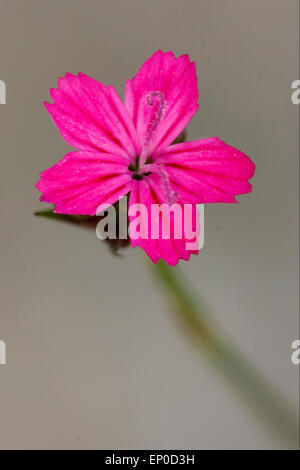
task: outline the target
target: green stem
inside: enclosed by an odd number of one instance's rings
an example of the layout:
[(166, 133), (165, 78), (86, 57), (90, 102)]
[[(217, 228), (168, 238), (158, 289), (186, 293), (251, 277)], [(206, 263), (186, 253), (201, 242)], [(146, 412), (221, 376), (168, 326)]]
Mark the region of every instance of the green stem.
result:
[(287, 447), (294, 449), (299, 447), (299, 428), (297, 411), (293, 411), (290, 405), (281, 396), (253, 366), (232, 344), (212, 319), (212, 316), (203, 302), (196, 301), (195, 296), (190, 289), (185, 278), (176, 268), (172, 268), (160, 260), (156, 265), (151, 264), (156, 278), (160, 280), (161, 286), (168, 295), (171, 301), (178, 318), (186, 330), (193, 338), (196, 345), (223, 377), (239, 392), (241, 397), (255, 410), (264, 423), (269, 425), (271, 430), (277, 433), (281, 440), (286, 442)]

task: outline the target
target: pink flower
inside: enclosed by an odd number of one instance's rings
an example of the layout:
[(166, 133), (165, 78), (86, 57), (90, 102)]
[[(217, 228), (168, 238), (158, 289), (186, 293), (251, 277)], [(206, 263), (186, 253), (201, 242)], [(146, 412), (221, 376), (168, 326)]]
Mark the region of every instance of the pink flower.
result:
[[(163, 203), (193, 204), (195, 220), (197, 216), (196, 203), (234, 203), (236, 195), (251, 192), (251, 186), (248, 180), (254, 173), (255, 166), (246, 155), (216, 138), (210, 138), (172, 145), (177, 136), (182, 132), (198, 109), (198, 91), (195, 65), (186, 54), (176, 58), (172, 52), (163, 53), (160, 49), (146, 61), (132, 80), (127, 80), (124, 104), (112, 86), (107, 86), (81, 73), (76, 76), (69, 74), (58, 80), (58, 89), (51, 89), (50, 94), (54, 104), (45, 103), (63, 138), (78, 151), (68, 153), (60, 162), (41, 173), (41, 178), (36, 186), (42, 194), (41, 200), (55, 205), (55, 213), (95, 215), (100, 205), (110, 205), (129, 193), (129, 207), (135, 203), (147, 205)], [(172, 266), (180, 259), (188, 260), (193, 251), (186, 250), (186, 239), (163, 239), (131, 239), (132, 246), (141, 246), (155, 263), (160, 257)]]

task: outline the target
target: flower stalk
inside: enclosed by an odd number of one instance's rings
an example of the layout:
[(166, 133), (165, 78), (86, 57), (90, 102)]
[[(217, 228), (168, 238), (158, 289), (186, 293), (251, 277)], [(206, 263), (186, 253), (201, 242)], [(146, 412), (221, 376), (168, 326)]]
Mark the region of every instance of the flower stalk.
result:
[(213, 319), (211, 313), (203, 301), (198, 301), (182, 273), (176, 268), (169, 267), (164, 261), (160, 261), (155, 265), (151, 263), (152, 270), (155, 277), (159, 282), (162, 289), (166, 293), (177, 316), (185, 330), (192, 338), (201, 355), (206, 357), (219, 374), (238, 392), (240, 396), (257, 414), (264, 424), (268, 425), (271, 431), (277, 435), (287, 448), (298, 449), (299, 445), (299, 427), (297, 411), (292, 408), (281, 395), (249, 361), (236, 349), (231, 341)]

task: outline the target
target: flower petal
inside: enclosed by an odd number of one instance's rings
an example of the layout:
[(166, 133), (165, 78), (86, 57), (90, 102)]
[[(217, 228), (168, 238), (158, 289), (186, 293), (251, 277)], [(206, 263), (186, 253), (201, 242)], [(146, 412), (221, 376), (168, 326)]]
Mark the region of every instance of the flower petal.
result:
[(187, 201), (195, 204), (206, 203), (218, 203), (223, 202), (232, 203), (237, 202), (234, 196), (251, 192), (252, 187), (248, 180), (254, 175), (255, 167), (254, 163), (245, 154), (221, 141), (217, 138), (206, 139), (173, 145), (169, 146), (165, 153), (158, 158), (156, 162), (163, 163), (169, 176), (172, 187), (180, 196), (183, 201)]
[(127, 167), (128, 162), (126, 158), (99, 152), (87, 152), (80, 151), (69, 153), (59, 162), (50, 168), (41, 173), (41, 178), (36, 186), (39, 191), (44, 193), (40, 199), (42, 201), (55, 204), (55, 212), (58, 213), (88, 215), (96, 215), (99, 204), (111, 205), (130, 191), (132, 184), (132, 177)]
[(62, 136), (69, 144), (80, 150), (99, 150), (132, 158), (138, 154), (140, 146), (136, 131), (129, 115), (118, 95), (112, 86), (106, 87), (101, 83), (81, 73), (76, 76), (69, 74), (58, 80), (58, 89), (51, 89), (50, 94), (54, 104), (45, 103), (46, 108), (50, 113)]
[[(131, 236), (131, 243), (133, 247), (140, 246), (155, 264), (161, 258), (169, 264), (173, 266), (177, 264), (180, 259), (188, 261), (190, 257), (191, 253), (198, 254), (198, 242), (199, 232), (194, 238), (189, 236), (189, 240), (185, 238), (185, 224), (183, 206), (177, 202), (182, 211), (182, 216), (175, 218), (171, 211), (170, 219), (163, 211), (160, 221), (158, 217), (153, 220), (153, 213), (151, 216), (151, 208), (156, 205), (165, 203), (165, 199), (160, 187), (159, 177), (152, 176), (139, 181), (134, 181), (129, 200), (129, 223), (131, 224), (137, 215), (130, 212), (133, 209), (135, 204), (142, 205), (146, 208), (146, 213), (140, 212), (140, 216), (141, 224), (140, 231), (145, 238), (138, 238), (136, 239)], [(192, 219), (191, 229), (196, 234), (196, 219), (199, 215), (195, 205), (191, 205), (191, 210)], [(175, 238), (175, 227), (179, 224), (182, 228), (182, 238)], [(197, 249), (187, 249), (187, 243), (196, 240)], [(151, 223), (158, 228), (157, 238), (153, 238), (153, 233), (151, 227)], [(170, 226), (170, 238), (164, 238), (163, 225), (167, 231)]]
[(174, 141), (175, 139), (186, 126), (198, 109), (198, 91), (195, 64), (190, 61), (188, 55), (183, 55), (175, 59), (173, 52), (163, 53), (160, 49), (145, 62), (133, 79), (127, 81), (125, 92), (125, 104), (136, 128), (143, 148), (147, 149), (148, 156), (154, 153), (158, 154)]

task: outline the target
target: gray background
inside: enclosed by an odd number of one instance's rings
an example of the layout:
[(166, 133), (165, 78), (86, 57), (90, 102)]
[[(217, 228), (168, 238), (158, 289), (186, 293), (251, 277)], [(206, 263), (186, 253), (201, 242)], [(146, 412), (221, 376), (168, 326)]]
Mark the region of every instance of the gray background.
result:
[(44, 208), (34, 187), (39, 172), (62, 158), (69, 148), (60, 137), (42, 104), (60, 74), (82, 71), (107, 84), (112, 83), (122, 95), (125, 79), (134, 75), (140, 65), (157, 49), (172, 50), (177, 54), (188, 53), (197, 64), (200, 93), (200, 111), (189, 126), (188, 139), (216, 135), (249, 154), (257, 165), (253, 194), (240, 197), (240, 205), (206, 205), (205, 247), (199, 256), (181, 266), (197, 291), (205, 297), (223, 326), (255, 364), (297, 405), (299, 369), (290, 362), (290, 343), (298, 337), (298, 115), (299, 108), (291, 103), (291, 83), (298, 78), (298, 0), (265, 0), (108, 0), (0, 0), (0, 78), (7, 83), (7, 105), (0, 105), (1, 193), (1, 261), (0, 338), (7, 343), (7, 366), (0, 366), (0, 448), (20, 448), (122, 448), (277, 449), (282, 445), (266, 432), (237, 397), (196, 353), (180, 330), (153, 279), (140, 249), (128, 250), (122, 259), (113, 257), (104, 244), (96, 239), (95, 233), (32, 217), (33, 211)]

